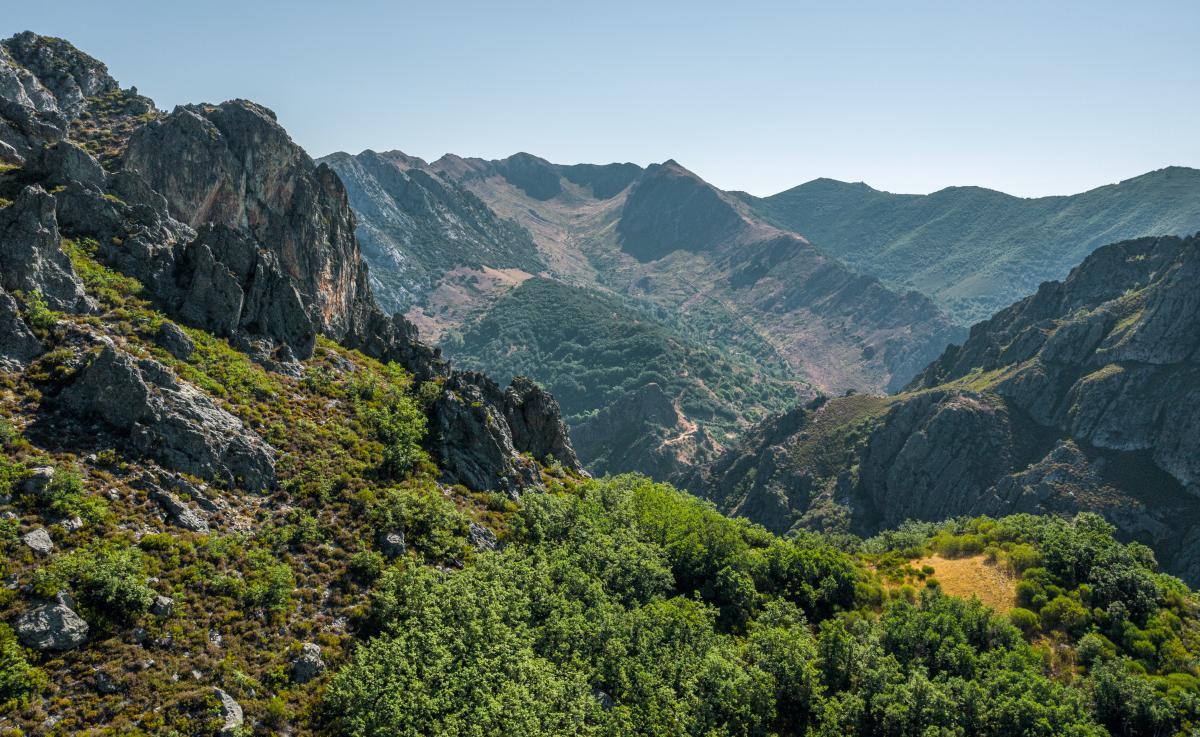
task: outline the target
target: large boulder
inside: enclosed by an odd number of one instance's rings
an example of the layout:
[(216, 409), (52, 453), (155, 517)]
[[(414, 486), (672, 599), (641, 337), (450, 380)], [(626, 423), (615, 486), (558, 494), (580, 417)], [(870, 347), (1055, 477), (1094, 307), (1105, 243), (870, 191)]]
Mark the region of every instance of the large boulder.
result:
[(53, 601), (44, 603), (26, 611), (17, 620), (14, 629), (19, 638), (24, 645), (33, 649), (59, 651), (72, 649), (84, 643), (87, 639), (89, 626), (72, 608), (70, 598), (61, 594)]
[(22, 190), (11, 206), (0, 210), (0, 283), (6, 291), (27, 293), (40, 292), (50, 308), (61, 311), (77, 312), (90, 310), (82, 282), (76, 273), (68, 255), (62, 250), (55, 209), (55, 199), (39, 186), (29, 186)]
[(274, 451), (238, 419), (219, 407), (214, 401), (191, 385), (181, 381), (164, 365), (149, 359), (138, 359), (108, 343), (60, 395), (60, 403), (80, 416), (100, 419), (114, 429), (128, 434), (131, 447), (155, 458), (169, 468), (246, 489), (262, 490), (274, 486)]

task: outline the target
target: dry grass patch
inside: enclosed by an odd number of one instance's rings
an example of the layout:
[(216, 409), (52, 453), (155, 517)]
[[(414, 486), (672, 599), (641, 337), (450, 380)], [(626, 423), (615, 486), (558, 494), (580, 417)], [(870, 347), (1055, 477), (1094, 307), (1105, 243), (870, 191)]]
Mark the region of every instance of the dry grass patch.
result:
[(976, 597), (984, 604), (1001, 613), (1006, 613), (1016, 606), (1016, 577), (1003, 566), (989, 561), (985, 555), (956, 558), (944, 558), (939, 555), (933, 555), (914, 562), (915, 567), (931, 566), (934, 570), (932, 577), (937, 579), (945, 593), (964, 598)]

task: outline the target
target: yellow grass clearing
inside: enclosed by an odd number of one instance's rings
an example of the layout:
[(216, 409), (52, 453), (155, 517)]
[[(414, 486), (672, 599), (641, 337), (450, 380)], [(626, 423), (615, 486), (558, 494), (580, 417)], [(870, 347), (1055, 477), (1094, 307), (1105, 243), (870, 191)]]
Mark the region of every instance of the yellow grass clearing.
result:
[(1016, 606), (1015, 586), (1017, 580), (1010, 572), (999, 566), (988, 562), (984, 555), (949, 559), (934, 555), (914, 562), (914, 567), (919, 568), (926, 565), (933, 567), (935, 577), (945, 593), (964, 598), (975, 596), (984, 604), (1001, 613), (1008, 612)]

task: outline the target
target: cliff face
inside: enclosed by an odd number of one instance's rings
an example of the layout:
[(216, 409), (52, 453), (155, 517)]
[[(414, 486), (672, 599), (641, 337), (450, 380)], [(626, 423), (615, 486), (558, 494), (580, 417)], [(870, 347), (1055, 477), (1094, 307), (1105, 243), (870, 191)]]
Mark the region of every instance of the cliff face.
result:
[[(0, 152), (17, 165), (0, 174), (0, 198), (13, 203), (0, 209), (0, 307), (39, 293), (50, 309), (83, 314), (95, 308), (60, 241), (65, 237), (87, 245), (107, 265), (138, 280), (154, 303), (174, 319), (226, 339), (270, 370), (299, 377), (319, 335), (378, 359), (398, 362), (418, 379), (445, 384), (443, 400), (430, 403), (431, 425), (442, 432), (431, 442), (448, 480), (514, 492), (539, 483), (534, 462), (550, 455), (568, 469), (579, 470), (554, 401), (517, 381), (506, 394), (485, 378), (455, 373), (401, 315), (385, 315), (376, 304), (355, 234), (355, 219), (340, 179), (328, 166), (315, 164), (289, 137), (269, 110), (246, 100), (183, 106), (165, 116), (132, 90), (122, 90), (98, 62), (58, 40), (23, 34), (0, 44), (0, 139), (10, 147)], [(138, 394), (167, 398), (128, 423), (107, 423), (120, 432), (137, 434), (146, 426), (176, 427), (169, 438), (146, 441), (147, 454), (169, 459), (179, 469), (224, 480), (254, 476), (253, 488), (271, 487), (271, 474), (256, 467), (253, 474), (222, 470), (222, 430), (187, 432), (188, 426), (241, 427), (204, 403), (207, 398), (166, 371), (146, 365), (115, 374), (114, 384), (158, 387)], [(10, 366), (20, 366), (37, 352), (27, 328), (20, 319), (10, 322), (2, 342)], [(452, 420), (458, 387), (476, 386), (488, 418), (461, 426)], [(97, 389), (94, 402), (65, 403), (86, 419), (103, 410), (103, 391)], [(118, 344), (105, 365), (133, 366)], [(501, 451), (478, 461), (471, 455), (489, 442)], [(100, 341), (102, 334), (79, 335), (79, 347)]]
[(1200, 297), (1195, 288), (1200, 271), (1200, 238), (1164, 237), (1123, 242), (1099, 249), (1061, 282), (1043, 284), (1037, 293), (975, 326), (963, 346), (950, 348), (904, 392), (891, 397), (845, 397), (816, 408), (796, 411), (788, 422), (772, 421), (691, 480), (692, 487), (725, 507), (783, 529), (798, 525), (874, 531), (909, 518), (940, 519), (953, 515), (1094, 510), (1107, 515), (1127, 536), (1151, 543), (1170, 568), (1193, 581), (1200, 577), (1200, 550), (1197, 546), (1200, 438)]

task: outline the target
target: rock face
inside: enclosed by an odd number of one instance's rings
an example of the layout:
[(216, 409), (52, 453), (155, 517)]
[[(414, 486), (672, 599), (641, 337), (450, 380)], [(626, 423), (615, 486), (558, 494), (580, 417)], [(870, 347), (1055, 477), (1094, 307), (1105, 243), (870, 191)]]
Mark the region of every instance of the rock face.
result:
[(0, 210), (0, 242), (5, 245), (0, 251), (0, 285), (9, 292), (41, 293), (50, 309), (75, 312), (87, 309), (83, 285), (76, 273), (68, 256), (61, 250), (54, 198), (39, 186), (31, 186), (23, 189), (11, 206)]
[[(218, 262), (228, 267), (229, 275), (214, 276), (219, 296), (242, 284), (243, 293), (250, 277), (264, 271), (287, 275), (316, 331), (341, 341), (361, 327), (355, 323), (370, 306), (365, 271), (354, 236), (353, 220), (342, 184), (328, 167), (315, 165), (278, 124), (272, 112), (249, 101), (240, 100), (214, 105), (179, 106), (171, 115), (140, 128), (130, 140), (124, 166), (142, 176), (151, 188), (165, 197), (171, 216), (197, 229), (208, 225), (224, 230), (209, 237), (211, 256), (199, 253), (193, 257), (202, 267)], [(311, 352), (311, 343), (286, 334), (277, 336), (302, 357)], [(258, 265), (255, 258), (260, 247), (270, 256), (266, 264)], [(230, 231), (244, 236), (239, 242)]]
[(43, 346), (23, 319), (18, 303), (9, 293), (0, 289), (0, 364), (9, 370), (18, 369), (42, 352)]
[(475, 489), (497, 489), (515, 496), (522, 489), (539, 484), (536, 464), (520, 455), (504, 416), (504, 396), (496, 383), (483, 374), (471, 372), (457, 372), (445, 383), (443, 393), (434, 406), (433, 415), (438, 460), (448, 480)]
[(77, 647), (86, 641), (89, 629), (88, 624), (70, 607), (70, 599), (60, 594), (55, 601), (45, 603), (27, 611), (18, 618), (14, 628), (22, 643), (28, 647), (38, 650), (62, 651)]
[(1045, 283), (1037, 293), (975, 326), (963, 346), (950, 348), (918, 377), (908, 391), (892, 397), (845, 397), (766, 425), (690, 481), (690, 487), (726, 508), (785, 530), (795, 525), (873, 532), (910, 518), (937, 519), (958, 515), (1100, 511), (1126, 535), (1151, 544), (1168, 568), (1192, 581), (1200, 580), (1200, 546), (1196, 543), (1200, 514), (1200, 389), (1200, 238), (1164, 237), (1123, 242), (1099, 249), (1061, 282)]
[(132, 447), (157, 459), (169, 468), (251, 490), (262, 490), (274, 485), (274, 451), (237, 419), (219, 407), (207, 396), (180, 380), (162, 364), (149, 359), (137, 359), (109, 344), (79, 374), (58, 398), (63, 405), (80, 416), (98, 418), (115, 430), (128, 434)]

